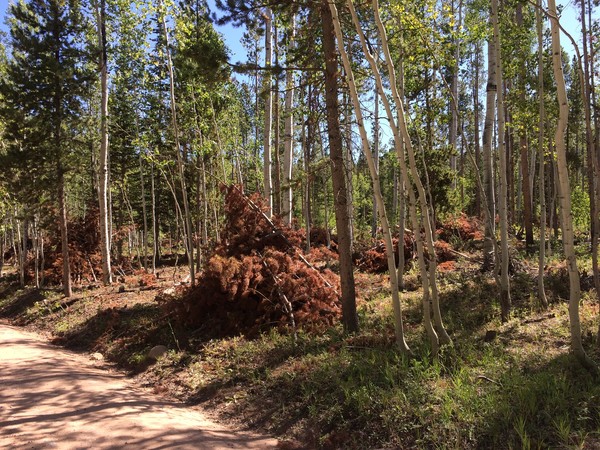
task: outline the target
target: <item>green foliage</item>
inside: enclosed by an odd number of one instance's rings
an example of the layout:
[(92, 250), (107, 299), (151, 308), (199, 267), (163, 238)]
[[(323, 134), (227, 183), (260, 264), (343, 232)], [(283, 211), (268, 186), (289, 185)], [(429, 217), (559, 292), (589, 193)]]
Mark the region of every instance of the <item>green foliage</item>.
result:
[(76, 138), (83, 124), (83, 103), (91, 78), (89, 68), (85, 63), (89, 58), (85, 35), (88, 24), (78, 1), (66, 3), (53, 0), (12, 3), (9, 8), (10, 39), (9, 44), (10, 54), (0, 84), (1, 99), (0, 112), (4, 125), (4, 140), (7, 152), (0, 154), (0, 165), (12, 168), (1, 175), (11, 186), (11, 190), (26, 203), (41, 196), (41, 192), (53, 189), (58, 172), (70, 170), (78, 161), (78, 153), (82, 150)]
[(475, 180), (471, 177), (458, 177), (456, 181), (456, 188), (448, 190), (447, 201), (447, 206), (442, 209), (442, 213), (447, 213), (450, 215), (455, 215), (465, 211), (470, 211), (472, 208), (474, 200), (474, 196), (473, 194), (477, 188)]
[(579, 231), (585, 231), (589, 229), (590, 219), (589, 210), (590, 212), (590, 202), (588, 192), (579, 185), (574, 185), (571, 189), (571, 212), (575, 229)]

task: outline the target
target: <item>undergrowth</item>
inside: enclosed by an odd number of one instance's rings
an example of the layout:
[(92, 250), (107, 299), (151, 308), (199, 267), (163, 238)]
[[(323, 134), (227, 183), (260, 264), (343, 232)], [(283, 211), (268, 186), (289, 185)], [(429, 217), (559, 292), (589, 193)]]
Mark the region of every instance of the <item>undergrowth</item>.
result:
[[(437, 358), (432, 357), (422, 328), (420, 291), (402, 293), (407, 340), (413, 352), (411, 357), (399, 353), (395, 347), (391, 304), (383, 275), (358, 274), (361, 332), (347, 337), (337, 325), (318, 332), (299, 329), (296, 339), (274, 328), (252, 339), (240, 336), (207, 340), (201, 332), (172, 324), (156, 303), (130, 304), (113, 297), (108, 301), (91, 291), (79, 293), (77, 299), (66, 302), (55, 291), (17, 290), (12, 282), (0, 284), (0, 315), (53, 332), (61, 342), (75, 348), (101, 352), (108, 359), (139, 374), (139, 383), (153, 385), (189, 403), (199, 403), (215, 410), (220, 416), (270, 433), (290, 442), (289, 448), (360, 449), (384, 448), (489, 449), (600, 448), (600, 384), (585, 371), (569, 353), (568, 309), (561, 290), (549, 290), (550, 309), (542, 310), (535, 296), (536, 279), (521, 271), (513, 277), (513, 309), (511, 321), (500, 323), (496, 287), (492, 276), (465, 264), (455, 271), (440, 275), (440, 296), (444, 321), (454, 340), (454, 347), (444, 348)], [(596, 336), (598, 307), (595, 291), (585, 291), (580, 304), (585, 348), (598, 361)], [(146, 357), (149, 349), (161, 343), (171, 350), (154, 364)], [(550, 280), (559, 286), (562, 275), (560, 264), (554, 263), (546, 270)], [(407, 280), (417, 279), (414, 269), (406, 274)]]

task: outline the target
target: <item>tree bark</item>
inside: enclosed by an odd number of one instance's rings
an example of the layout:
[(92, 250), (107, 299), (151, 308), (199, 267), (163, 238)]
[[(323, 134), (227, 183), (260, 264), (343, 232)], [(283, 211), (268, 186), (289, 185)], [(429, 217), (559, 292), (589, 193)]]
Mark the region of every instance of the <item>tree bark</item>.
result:
[(323, 51), (325, 62), (325, 94), (327, 123), (330, 152), (336, 221), (340, 267), (343, 324), (346, 332), (357, 332), (359, 328), (356, 306), (356, 298), (352, 258), (350, 221), (348, 211), (348, 190), (345, 173), (342, 136), (340, 132), (338, 92), (338, 78), (339, 74), (333, 22), (328, 0), (322, 0), (320, 6), (321, 12), (322, 38)]
[[(288, 70), (286, 74), (285, 114), (284, 143), (284, 158), (283, 165), (284, 185), (282, 215), (284, 223), (288, 225), (292, 223), (293, 201), (292, 176), (293, 152), (293, 134), (294, 118), (293, 109), (294, 87), (294, 71)], [(296, 29), (295, 20), (295, 15), (292, 15), (288, 41), (288, 49), (287, 58), (290, 59), (290, 53), (293, 49)]]
[[(429, 254), (428, 283), (431, 293), (431, 309), (436, 331), (441, 345), (451, 344), (452, 340), (445, 329), (441, 315), (437, 285), (437, 268), (432, 224), (433, 216), (431, 205), (427, 200), (426, 193), (417, 169), (415, 154), (408, 131), (407, 123), (404, 111), (404, 104), (399, 94), (395, 67), (390, 52), (386, 32), (379, 13), (379, 5), (378, 0), (373, 0), (372, 7), (388, 72), (391, 90), (397, 113), (397, 121), (393, 114), (390, 103), (385, 95), (380, 75), (373, 61), (369, 61), (379, 86), (380, 94), (385, 107), (388, 118), (394, 132), (395, 146), (401, 168), (405, 171), (405, 179), (409, 180), (403, 149), (405, 149), (407, 154), (412, 178), (418, 197), (421, 216), (421, 223), (425, 233), (425, 240)], [(410, 193), (412, 187), (408, 186), (407, 189)], [(419, 230), (414, 229), (416, 236)], [(364, 34), (362, 38), (364, 50)], [(368, 59), (368, 51), (364, 52)], [(356, 26), (360, 36), (359, 26)], [(351, 4), (351, 0), (347, 1)]]
[(496, 47), (491, 36), (488, 41), (488, 80), (486, 90), (486, 109), (483, 134), (483, 160), (485, 197), (487, 201), (484, 205), (485, 229), (484, 254), (483, 271), (489, 271), (495, 263), (495, 247), (494, 242), (496, 238), (495, 219), (495, 202), (494, 171), (492, 145), (494, 130), (495, 107), (497, 88), (495, 71)]
[[(195, 286), (195, 267), (193, 237), (191, 216), (186, 185), (184, 164), (179, 134), (179, 130), (177, 116), (177, 106), (175, 94), (175, 87), (173, 66), (169, 44), (169, 37), (164, 10), (160, 13), (165, 41), (165, 49), (167, 60), (167, 67), (169, 76), (170, 88), (170, 99), (172, 126), (174, 138), (178, 172), (180, 183), (181, 194), (183, 201), (182, 224), (183, 238), (187, 255), (190, 279), (190, 285)], [(159, 6), (162, 6), (161, 1), (159, 0)]]
[[(273, 90), (274, 94), (272, 100), (273, 108), (272, 127), (273, 137), (272, 152), (273, 160), (272, 165), (273, 189), (273, 215), (281, 215), (281, 184), (280, 139), (280, 106), (281, 100), (280, 95), (279, 80), (280, 76), (275, 76)], [(275, 59), (275, 67), (279, 67), (279, 53), (278, 32), (276, 24), (273, 30), (273, 44)]]
[[(462, 26), (462, 0), (453, 0), (451, 6), (453, 15), (456, 15), (456, 8), (455, 1), (458, 1), (458, 19), (452, 34), (452, 43), (455, 47), (454, 52), (454, 59), (451, 65), (451, 88), (452, 98), (458, 99), (458, 77), (460, 52), (459, 31)], [(451, 100), (449, 104), (451, 118), (449, 134), (449, 143), (452, 153), (450, 159), (450, 164), (452, 172), (453, 182), (453, 188), (456, 189), (457, 171), (458, 167), (457, 162), (457, 150), (458, 120), (459, 118), (458, 103)]]
[[(529, 153), (529, 149), (526, 128), (522, 125), (519, 129), (519, 143), (521, 171), (521, 187), (523, 203), (523, 223), (525, 230), (525, 241), (527, 250), (531, 251), (534, 245), (533, 230), (533, 225), (532, 200), (530, 178), (529, 163), (528, 159)], [(522, 62), (518, 75), (519, 94), (521, 107), (525, 107), (526, 100), (525, 85), (525, 79), (526, 75), (525, 70), (525, 49), (521, 46), (519, 50), (520, 56)], [(516, 22), (519, 27), (523, 27), (523, 4), (517, 4), (516, 9)]]
[(97, 6), (98, 36), (100, 48), (100, 60), (99, 65), (100, 69), (101, 91), (100, 120), (100, 151), (98, 165), (99, 181), (98, 188), (100, 231), (102, 266), (103, 275), (102, 280), (104, 285), (110, 285), (112, 282), (112, 276), (110, 256), (110, 236), (108, 206), (108, 198), (107, 193), (109, 188), (108, 147), (108, 70), (106, 26), (106, 0), (101, 0)]
[(59, 224), (61, 236), (61, 247), (63, 262), (63, 292), (66, 298), (72, 296), (72, 290), (70, 264), (68, 238), (68, 228), (67, 211), (65, 191), (65, 187), (64, 172), (61, 163), (58, 163), (57, 172), (57, 182), (59, 214)]
[[(379, 115), (379, 97), (377, 87), (375, 85), (374, 100), (374, 110), (373, 133), (373, 150), (372, 155), (375, 166), (375, 171), (379, 173), (379, 152), (380, 154), (379, 145), (380, 132)], [(378, 205), (379, 201), (375, 192), (374, 191), (373, 197), (371, 227), (371, 235), (374, 239), (377, 235), (378, 213)], [(356, 108), (355, 104), (354, 108)]]
[(492, 12), (491, 16), (494, 32), (495, 62), (497, 94), (498, 143), (500, 182), (499, 209), (500, 223), (501, 258), (500, 277), (500, 295), (501, 317), (503, 322), (508, 321), (511, 307), (509, 269), (508, 224), (508, 209), (507, 154), (505, 142), (506, 134), (505, 132), (503, 83), (500, 37), (498, 10), (498, 0), (492, 0)]
[(157, 213), (155, 181), (154, 170), (154, 165), (151, 161), (150, 169), (151, 185), (151, 198), (152, 220), (152, 238), (153, 242), (152, 263), (152, 273), (156, 275), (156, 266), (157, 260), (159, 256), (159, 243), (158, 222)]
[[(376, 155), (371, 153), (357, 90), (351, 65), (347, 52), (345, 51), (342, 32), (336, 6), (333, 2), (329, 4), (339, 48), (347, 78), (351, 98), (357, 121), (363, 152), (367, 161), (372, 182), (377, 211), (382, 228), (388, 266), (395, 321), (396, 342), (402, 352), (410, 352), (404, 336), (401, 306), (399, 295), (393, 243), (385, 208), (376, 161)], [(352, 7), (350, 0), (347, 3)], [(354, 10), (351, 10), (355, 19)], [(433, 352), (438, 352), (436, 347)]]
[(546, 238), (546, 203), (545, 199), (546, 195), (545, 190), (545, 154), (544, 150), (545, 128), (544, 81), (543, 33), (540, 7), (541, 9), (541, 0), (538, 0), (538, 5), (536, 9), (536, 23), (538, 42), (538, 75), (539, 129), (538, 133), (539, 185), (540, 209), (540, 226), (539, 249), (538, 272), (538, 297), (542, 306), (548, 308), (548, 301), (545, 292), (544, 281), (544, 277)]
[(273, 213), (273, 196), (271, 150), (273, 107), (271, 76), (269, 70), (272, 64), (272, 13), (270, 8), (265, 8), (264, 12), (265, 32), (265, 66), (267, 70), (264, 75), (263, 86), (265, 99), (263, 145), (263, 168), (264, 190), (264, 196), (267, 202), (267, 214), (270, 218)]
[(548, 10), (550, 17), (552, 45), (552, 56), (553, 70), (556, 83), (559, 108), (559, 116), (555, 134), (556, 156), (559, 191), (559, 200), (562, 222), (563, 247), (569, 275), (569, 285), (570, 289), (569, 310), (571, 341), (571, 351), (585, 367), (597, 374), (598, 369), (594, 362), (587, 355), (583, 347), (579, 311), (579, 304), (581, 295), (580, 286), (580, 281), (574, 245), (569, 176), (567, 169), (565, 135), (568, 119), (569, 109), (566, 91), (566, 86), (562, 66), (559, 25), (556, 9), (555, 0), (548, 0)]
[[(479, 82), (480, 84), (480, 61), (481, 53), (479, 43), (475, 43), (474, 64), (475, 73), (473, 83), (473, 90), (474, 132), (474, 136), (475, 160), (477, 169), (481, 167), (480, 129)], [(481, 217), (482, 213), (481, 191), (478, 187), (475, 192), (475, 208), (477, 216)]]

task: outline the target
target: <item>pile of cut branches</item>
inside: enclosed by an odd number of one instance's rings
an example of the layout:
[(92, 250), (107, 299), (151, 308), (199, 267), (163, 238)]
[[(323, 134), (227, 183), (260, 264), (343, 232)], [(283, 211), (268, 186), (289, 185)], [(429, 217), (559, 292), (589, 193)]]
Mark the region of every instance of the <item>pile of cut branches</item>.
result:
[(284, 225), (279, 218), (270, 219), (266, 215), (263, 201), (257, 193), (248, 198), (238, 186), (223, 186), (226, 219), (220, 242), (207, 262), (195, 287), (168, 294), (161, 294), (157, 298), (163, 309), (182, 325), (202, 330), (211, 337), (241, 334), (252, 336), (273, 327), (287, 330), (290, 326), (308, 329), (319, 329), (332, 325), (340, 315), (339, 290), (339, 277), (327, 269), (316, 268), (316, 258), (322, 256), (322, 248), (304, 255), (301, 250), (305, 237), (304, 232)]
[[(72, 277), (77, 282), (91, 282), (102, 274), (99, 227), (99, 213), (98, 208), (90, 208), (85, 216), (71, 220), (68, 224), (69, 252), (69, 260)], [(63, 260), (60, 231), (56, 228), (46, 240), (44, 255), (44, 275), (45, 283), (52, 285), (62, 284)], [(34, 261), (30, 254), (27, 269), (28, 277), (33, 280)]]
[(483, 225), (478, 218), (469, 216), (463, 213), (462, 212), (459, 216), (446, 219), (438, 226), (436, 233), (439, 238), (445, 241), (457, 243), (457, 242), (464, 243), (475, 241), (482, 241), (484, 238)]
[[(359, 270), (369, 273), (383, 273), (388, 271), (388, 267), (385, 244), (383, 240), (381, 240), (370, 247), (362, 249), (354, 253), (354, 261)], [(407, 264), (416, 256), (416, 249), (412, 233), (405, 232), (404, 237), (404, 243), (403, 248), (405, 265)], [(395, 259), (395, 265), (397, 268), (399, 263), (398, 252), (398, 238), (393, 238), (393, 243)]]
[[(371, 247), (355, 253), (355, 262), (357, 266), (361, 271), (369, 273), (383, 273), (388, 271), (387, 257), (385, 250), (385, 242), (381, 240)], [(439, 239), (434, 242), (437, 263), (443, 263), (457, 260), (458, 254), (448, 242)], [(405, 264), (408, 264), (415, 259), (417, 255), (413, 233), (406, 232), (404, 235), (404, 248), (403, 246)], [(395, 265), (397, 268), (399, 263), (398, 254), (398, 238), (393, 238), (395, 261)], [(428, 258), (427, 250), (425, 248), (425, 257)]]

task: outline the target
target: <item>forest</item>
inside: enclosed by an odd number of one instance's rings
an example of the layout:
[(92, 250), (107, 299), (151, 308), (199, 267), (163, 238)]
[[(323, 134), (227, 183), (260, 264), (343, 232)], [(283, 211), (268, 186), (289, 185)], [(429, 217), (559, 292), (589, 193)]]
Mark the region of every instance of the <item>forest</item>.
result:
[[(598, 0), (577, 0), (568, 5), (575, 17), (567, 28), (564, 9), (553, 0), (381, 0), (217, 1), (129, 0), (22, 0), (9, 3), (0, 57), (0, 317), (53, 333), (55, 342), (76, 349), (100, 352), (125, 370), (187, 402), (204, 404), (221, 416), (278, 437), (289, 448), (600, 448), (600, 248), (600, 21)], [(234, 61), (218, 27), (226, 24), (243, 30), (244, 61)], [(161, 343), (169, 350), (157, 360), (147, 357), (148, 349)]]

